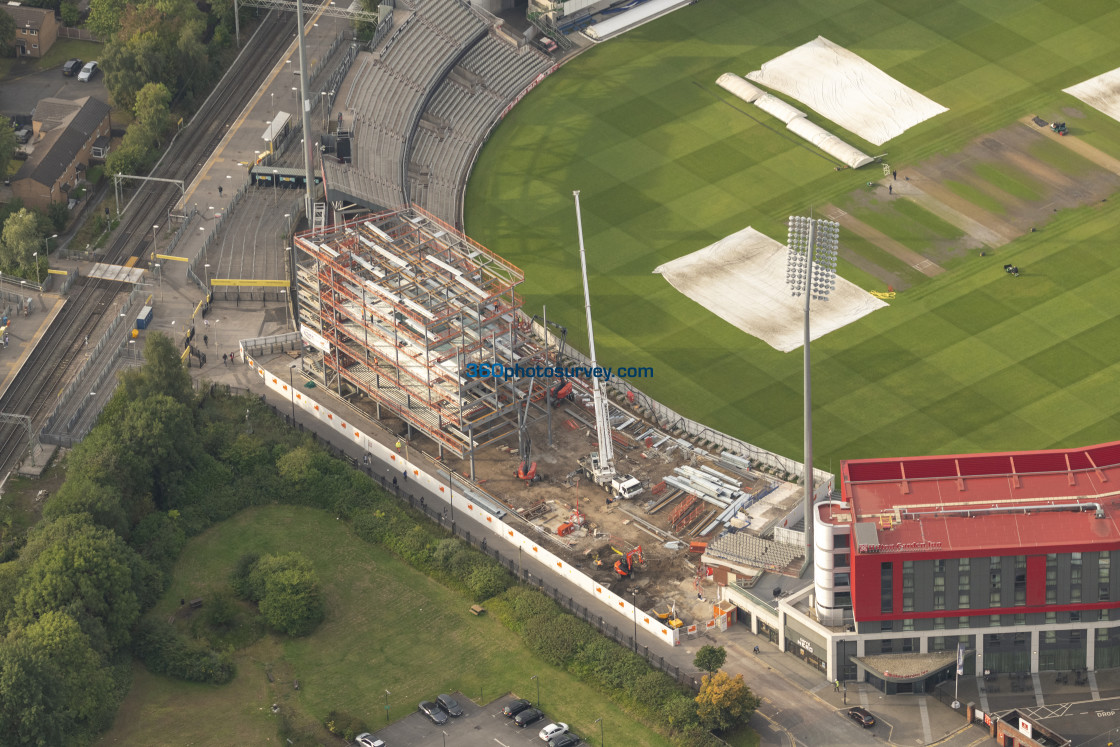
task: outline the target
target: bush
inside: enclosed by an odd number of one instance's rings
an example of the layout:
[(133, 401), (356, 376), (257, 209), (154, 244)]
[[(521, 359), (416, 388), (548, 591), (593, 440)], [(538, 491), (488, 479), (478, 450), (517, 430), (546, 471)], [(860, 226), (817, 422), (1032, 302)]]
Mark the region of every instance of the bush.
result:
[(361, 719), (345, 712), (331, 711), (324, 722), (327, 729), (333, 734), (340, 736), (349, 742), (354, 740), (358, 734), (368, 731), (368, 727)]
[(489, 599), (501, 593), (511, 586), (513, 581), (511, 577), (502, 567), (492, 563), (485, 563), (477, 566), (467, 578), (467, 586), (475, 602), (481, 602)]
[(215, 652), (204, 646), (190, 641), (179, 635), (168, 623), (147, 619), (139, 625), (133, 637), (133, 651), (149, 670), (157, 674), (163, 674), (188, 681), (221, 684), (231, 681), (234, 674), (234, 667), (228, 656)]
[(250, 586), (249, 579), (250, 574), (257, 561), (260, 557), (258, 553), (245, 553), (240, 556), (231, 575), (231, 584), (235, 594), (238, 598), (242, 599), (255, 601), (252, 596), (252, 590)]
[[(308, 635), (323, 619), (325, 611), (318, 580), (310, 561), (306, 556), (295, 552), (282, 555), (267, 555), (261, 557), (253, 563), (246, 582), (240, 585), (248, 590), (248, 599), (258, 602), (259, 608), (269, 626), (278, 631), (294, 636)], [(235, 574), (242, 569), (240, 562)]]

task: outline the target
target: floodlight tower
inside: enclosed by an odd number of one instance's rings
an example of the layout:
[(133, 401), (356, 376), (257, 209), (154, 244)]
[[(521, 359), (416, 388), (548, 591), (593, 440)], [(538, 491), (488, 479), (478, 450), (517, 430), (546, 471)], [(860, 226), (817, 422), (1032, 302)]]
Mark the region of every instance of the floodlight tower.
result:
[(788, 252), (787, 279), (794, 297), (804, 296), (803, 382), (804, 402), (804, 532), (805, 568), (809, 568), (812, 561), (813, 537), (813, 496), (814, 486), (812, 458), (812, 411), (810, 361), (810, 300), (827, 301), (830, 293), (835, 287), (839, 224), (832, 221), (791, 215), (788, 220)]
[[(592, 455), (591, 466), (594, 480), (600, 485), (607, 484), (615, 474), (613, 462), (613, 445), (606, 400), (602, 390), (602, 384), (600, 379), (592, 377), (592, 388), (598, 444), (598, 455)], [(580, 191), (575, 189), (574, 194), (576, 210), (583, 287), (591, 364), (592, 369), (597, 368), (597, 363), (593, 332), (588, 280), (579, 198)]]

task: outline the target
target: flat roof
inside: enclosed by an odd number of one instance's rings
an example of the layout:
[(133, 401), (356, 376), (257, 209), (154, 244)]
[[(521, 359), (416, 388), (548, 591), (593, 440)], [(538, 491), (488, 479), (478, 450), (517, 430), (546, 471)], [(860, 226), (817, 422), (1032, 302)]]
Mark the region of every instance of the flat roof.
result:
[(909, 553), (922, 552), (964, 556), (1085, 551), (1120, 548), (1120, 441), (1079, 448), (1023, 452), (854, 460), (841, 462), (841, 485), (844, 504), (830, 503), (830, 511), (849, 514), (854, 530), (853, 551), (860, 554)]

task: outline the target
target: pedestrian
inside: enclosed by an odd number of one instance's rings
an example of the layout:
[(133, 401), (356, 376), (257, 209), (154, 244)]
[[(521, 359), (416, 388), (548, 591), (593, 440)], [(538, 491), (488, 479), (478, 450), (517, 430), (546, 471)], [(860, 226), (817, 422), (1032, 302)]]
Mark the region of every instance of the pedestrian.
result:
[(204, 326), (208, 328), (210, 325), (210, 323), (208, 319), (204, 319)]
[(223, 365), (228, 365), (228, 356), (227, 354), (223, 354)]
[(87, 334), (84, 339), (84, 346), (88, 346), (89, 339), (89, 335)]
[(889, 185), (888, 188), (888, 192), (889, 194), (893, 194), (893, 185)]
[(897, 171), (895, 170), (896, 171), (892, 171), (892, 178), (895, 180), (897, 180)]
[(839, 691), (840, 693), (840, 684), (838, 678), (834, 683), (834, 691), (838, 693)]
[(220, 197), (222, 196), (223, 190), (223, 188), (220, 184), (218, 187), (218, 192)]
[(340, 111), (338, 114), (338, 127), (341, 131), (343, 120), (343, 113)]
[(208, 335), (205, 335), (205, 333), (203, 338), (205, 347), (206, 346), (208, 346)]

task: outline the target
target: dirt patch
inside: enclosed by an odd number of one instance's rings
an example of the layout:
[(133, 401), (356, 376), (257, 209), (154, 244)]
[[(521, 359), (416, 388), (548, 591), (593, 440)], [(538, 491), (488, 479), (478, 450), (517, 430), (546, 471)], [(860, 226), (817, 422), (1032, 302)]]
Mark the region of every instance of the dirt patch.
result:
[(1062, 107), (1061, 111), (1064, 117), (1071, 119), (1084, 119), (1086, 115), (1079, 109), (1075, 107)]
[(1038, 126), (1028, 117), (1020, 120), (1028, 129), (1039, 133), (1044, 137), (1052, 138), (1061, 145), (1080, 155), (1095, 164), (1115, 174), (1120, 175), (1120, 160), (1091, 145), (1072, 134), (1062, 136), (1052, 133), (1047, 129), (1043, 129)]
[[(626, 400), (612, 400), (611, 411), (635, 420), (620, 433), (621, 422), (616, 422), (615, 460), (619, 473), (631, 473), (647, 486), (635, 499), (607, 502), (608, 493), (585, 478), (576, 479), (580, 460), (596, 449), (596, 434), (590, 409), (578, 398), (554, 409), (552, 416), (552, 442), (549, 446), (548, 423), (542, 419), (529, 427), (532, 455), (542, 480), (528, 484), (517, 477), (520, 460), (516, 433), (476, 451), (474, 462), (475, 476), (481, 488), (530, 521), (545, 547), (614, 591), (638, 589), (637, 605), (648, 611), (673, 609), (687, 623), (708, 621), (712, 617), (711, 603), (697, 605), (700, 590), (708, 600), (712, 598), (711, 583), (696, 585), (699, 555), (689, 553), (688, 544), (715, 519), (716, 507), (697, 499), (681, 510), (689, 497), (669, 487), (655, 495), (651, 490), (679, 465), (710, 466), (743, 482), (743, 490), (775, 480), (770, 475), (737, 473), (675, 445), (675, 436), (654, 447), (642, 435), (658, 425), (641, 417)], [(614, 571), (614, 562), (639, 545), (645, 560), (631, 579), (621, 579)], [(583, 527), (561, 538), (556, 530), (570, 520), (576, 507), (586, 520)], [(415, 460), (417, 450), (434, 456), (435, 444), (415, 433), (409, 445)], [(466, 477), (470, 475), (470, 460), (445, 457), (443, 464)], [(381, 423), (400, 435), (405, 431), (400, 420), (384, 418)], [(663, 429), (649, 440), (655, 444), (670, 432)], [(524, 524), (511, 517), (510, 523), (525, 532)], [(665, 547), (675, 539), (681, 546)]]
[[(1099, 201), (1120, 189), (1120, 177), (1106, 168), (1093, 169), (1075, 179), (1028, 155), (1032, 146), (1049, 135), (1035, 126), (1017, 123), (977, 139), (958, 152), (936, 157), (907, 170), (913, 186), (933, 200), (999, 234), (1005, 241), (1009, 241), (1049, 222), (1055, 212)], [(1009, 165), (1034, 181), (1042, 191), (1035, 200), (1013, 195), (979, 176), (976, 168), (985, 164)], [(1004, 211), (996, 215), (943, 186), (950, 181), (959, 182), (994, 200)], [(1055, 137), (1060, 141), (1073, 141), (1070, 137)], [(1086, 156), (1099, 163), (1094, 156)]]

